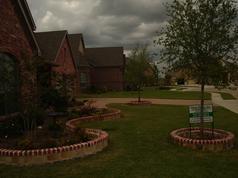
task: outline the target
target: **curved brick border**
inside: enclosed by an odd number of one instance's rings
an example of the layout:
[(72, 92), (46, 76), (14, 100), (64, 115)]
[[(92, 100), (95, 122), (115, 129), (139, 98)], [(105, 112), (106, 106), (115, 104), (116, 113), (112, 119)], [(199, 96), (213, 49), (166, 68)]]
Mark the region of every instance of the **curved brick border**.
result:
[(152, 103), (153, 102), (144, 100), (139, 102), (137, 101), (131, 101), (128, 103), (126, 104), (131, 105), (137, 105), (141, 106), (139, 105), (143, 106), (152, 105)]
[(0, 149), (0, 164), (16, 165), (20, 166), (29, 165), (40, 164), (51, 163), (59, 161), (67, 160), (75, 158), (84, 157), (88, 155), (94, 154), (102, 150), (108, 145), (109, 137), (107, 133), (103, 131), (94, 129), (86, 129), (86, 133), (91, 136), (96, 137), (96, 138), (90, 141), (78, 144), (53, 148), (46, 149), (28, 150), (12, 150)]
[(91, 116), (81, 117), (70, 120), (66, 123), (66, 127), (70, 130), (73, 131), (77, 126), (80, 122), (98, 121), (107, 120), (116, 119), (121, 117), (121, 111), (117, 109), (111, 109), (111, 108), (109, 109), (113, 112), (106, 114)]
[[(208, 140), (193, 139), (187, 138), (180, 136), (182, 133), (189, 132), (190, 130), (190, 128), (180, 128), (182, 129), (175, 130), (170, 133), (170, 136), (172, 140), (172, 142), (181, 146), (190, 148), (194, 149), (198, 149), (206, 151), (221, 151), (233, 149), (235, 140), (235, 136), (233, 133), (226, 131), (218, 129), (214, 129), (214, 134), (221, 137), (220, 139)], [(206, 128), (204, 128), (204, 132), (207, 132), (212, 134), (212, 129)], [(192, 128), (191, 131), (194, 132), (198, 132), (200, 131), (199, 128)]]
[[(109, 135), (104, 131), (99, 130), (95, 129), (86, 129), (86, 134), (96, 138), (93, 140), (79, 144), (75, 144), (67, 146), (58, 147), (45, 149), (27, 150), (16, 150), (0, 149), (0, 164), (16, 165), (20, 166), (40, 164), (51, 163), (59, 161), (67, 160), (75, 158), (84, 157), (88, 155), (94, 154), (104, 149), (108, 145), (109, 139)], [(84, 117), (74, 119), (66, 122), (66, 128), (73, 132), (77, 127), (77, 123), (84, 121), (107, 120), (112, 119), (116, 119), (121, 117), (121, 111), (116, 109), (109, 109), (113, 112), (111, 113), (101, 115)]]

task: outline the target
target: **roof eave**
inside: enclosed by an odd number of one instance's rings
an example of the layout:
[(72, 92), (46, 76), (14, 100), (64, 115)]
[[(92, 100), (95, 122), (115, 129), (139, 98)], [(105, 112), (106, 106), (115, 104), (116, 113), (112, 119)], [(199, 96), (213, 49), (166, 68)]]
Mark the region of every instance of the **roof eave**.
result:
[[(37, 54), (39, 56), (41, 56), (41, 51), (39, 46), (35, 38), (33, 31), (34, 29), (35, 31), (36, 27), (33, 19), (32, 16), (31, 16), (33, 24), (33, 26), (31, 26), (27, 18), (23, 7), (20, 0), (17, 0), (18, 4), (23, 15), (29, 31), (30, 31), (30, 34), (35, 45)], [(26, 3), (26, 1), (24, 0), (25, 5), (28, 6)]]

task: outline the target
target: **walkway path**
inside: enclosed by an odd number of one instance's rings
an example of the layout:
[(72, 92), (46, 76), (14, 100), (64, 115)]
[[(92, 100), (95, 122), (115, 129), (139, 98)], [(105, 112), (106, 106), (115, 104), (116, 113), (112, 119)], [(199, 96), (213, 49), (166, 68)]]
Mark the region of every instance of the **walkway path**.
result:
[(233, 112), (238, 114), (238, 100), (223, 100), (223, 99), (219, 93), (212, 93), (212, 103), (218, 105), (219, 105), (231, 111), (233, 111)]
[[(212, 101), (208, 100), (205, 101), (205, 104), (212, 104), (221, 106), (233, 112), (238, 114), (238, 100), (223, 100), (223, 99), (219, 93), (212, 93)], [(169, 99), (145, 99), (143, 100), (148, 100), (152, 102), (152, 104), (167, 105), (171, 105), (186, 106), (200, 104), (200, 100), (187, 100)], [(128, 103), (131, 101), (138, 100), (135, 98), (91, 98), (90, 100), (96, 101), (92, 104), (95, 106), (101, 108), (105, 108), (106, 106), (107, 105), (113, 103), (119, 103), (123, 104)]]
[[(198, 100), (185, 100), (167, 99), (145, 99), (143, 100), (148, 100), (152, 102), (152, 104), (169, 105), (173, 105), (186, 106), (200, 104), (200, 101)], [(106, 106), (107, 104), (114, 103), (123, 103), (121, 104), (127, 103), (131, 101), (138, 100), (135, 98), (93, 98), (89, 100), (93, 100), (95, 101), (94, 105), (97, 107), (102, 108)], [(211, 104), (211, 101), (205, 101), (206, 104)]]

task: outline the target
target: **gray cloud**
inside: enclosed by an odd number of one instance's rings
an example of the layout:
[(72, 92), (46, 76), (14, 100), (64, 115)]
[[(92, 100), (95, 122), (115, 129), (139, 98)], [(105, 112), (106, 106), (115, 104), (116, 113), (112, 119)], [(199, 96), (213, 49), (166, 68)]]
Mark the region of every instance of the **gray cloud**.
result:
[(167, 21), (163, 4), (170, 0), (28, 0), (29, 5), (36, 23), (38, 31), (61, 30), (66, 29), (71, 33), (83, 33), (84, 35), (86, 46), (123, 46), (127, 49), (132, 48), (137, 43), (145, 43), (152, 44), (153, 38), (156, 34), (155, 32)]

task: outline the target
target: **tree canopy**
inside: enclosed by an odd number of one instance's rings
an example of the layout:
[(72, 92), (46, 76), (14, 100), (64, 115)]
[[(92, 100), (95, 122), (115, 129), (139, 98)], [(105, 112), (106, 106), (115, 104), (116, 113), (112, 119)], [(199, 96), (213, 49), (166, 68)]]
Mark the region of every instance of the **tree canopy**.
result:
[(203, 132), (204, 122), (203, 118), (204, 96), (204, 88), (205, 84), (214, 84), (218, 85), (227, 81), (228, 76), (226, 76), (227, 70), (226, 63), (234, 64), (237, 60), (238, 28), (236, 21), (237, 19), (237, 10), (236, 1), (232, 0), (173, 0), (172, 4), (167, 4), (167, 11), (169, 18), (167, 26), (160, 32), (157, 43), (161, 45), (162, 49), (161, 54), (162, 59), (168, 62), (172, 67), (189, 72), (191, 76), (201, 84), (201, 101), (200, 118), (201, 137), (203, 137)]
[(225, 61), (233, 61), (237, 60), (236, 56), (237, 52), (238, 30), (236, 22), (237, 12), (236, 2), (231, 0), (183, 0), (185, 1), (174, 0), (172, 4), (167, 4), (167, 11), (169, 18), (167, 26), (162, 30), (159, 36), (158, 44), (160, 44), (162, 48), (162, 58), (167, 61), (175, 67), (184, 69), (191, 73), (193, 77), (198, 79), (198, 81), (205, 83), (211, 83), (212, 80), (216, 83), (223, 78), (221, 74), (224, 69)]
[(151, 75), (154, 75), (154, 72), (152, 67), (149, 63), (149, 59), (150, 57), (147, 47), (138, 47), (134, 49), (133, 49), (131, 53), (128, 58), (125, 71), (125, 77), (127, 84), (128, 84), (139, 91), (138, 96), (138, 101), (140, 101), (140, 94), (141, 88), (145, 85), (148, 80), (150, 80)]

